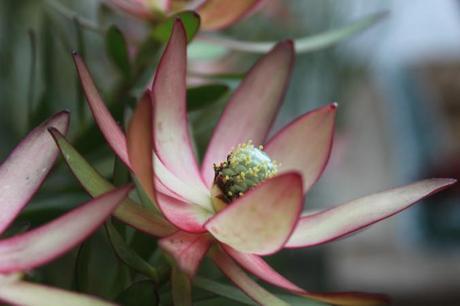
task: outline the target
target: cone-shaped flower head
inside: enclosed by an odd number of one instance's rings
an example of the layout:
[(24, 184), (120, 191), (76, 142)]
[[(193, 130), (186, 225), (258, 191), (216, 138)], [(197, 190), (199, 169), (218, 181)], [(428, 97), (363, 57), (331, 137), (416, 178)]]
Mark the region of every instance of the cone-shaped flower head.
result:
[(161, 235), (160, 244), (176, 261), (180, 269), (192, 278), (204, 256), (208, 254), (228, 277), (261, 305), (287, 305), (250, 279), (236, 263), (262, 280), (300, 295), (336, 305), (380, 305), (388, 300), (382, 295), (359, 293), (314, 293), (303, 290), (270, 268), (259, 255), (271, 254), (283, 248), (297, 248), (321, 244), (338, 239), (400, 212), (421, 199), (445, 188), (456, 181), (451, 179), (429, 179), (355, 200), (334, 208), (301, 216), (304, 195), (319, 178), (325, 167), (331, 151), (337, 105), (332, 103), (302, 115), (268, 139), (268, 134), (284, 95), (294, 60), (293, 44), (289, 41), (281, 42), (255, 64), (232, 95), (213, 133), (201, 166), (196, 161), (188, 127), (186, 104), (186, 49), (187, 41), (183, 25), (178, 20), (174, 25), (171, 37), (158, 66), (153, 83), (141, 99), (133, 116), (126, 136), (110, 115), (100, 97), (86, 67), (80, 57), (75, 56), (75, 61), (91, 110), (102, 132), (113, 149), (137, 177), (141, 185), (158, 206), (165, 219), (178, 229), (173, 234)]
[(193, 10), (197, 11), (201, 18), (201, 28), (205, 30), (218, 30), (229, 26), (237, 22), (241, 19), (253, 13), (263, 4), (264, 0), (172, 0), (105, 0), (109, 3), (115, 6), (119, 9), (138, 18), (149, 21), (154, 21), (158, 19), (163, 15), (167, 16), (185, 10)]
[(239, 197), (244, 195), (244, 193), (265, 180), (274, 176), (277, 172), (278, 166), (263, 150), (263, 146), (255, 147), (250, 140), (247, 143), (241, 144), (231, 151), (226, 160), (222, 162), (218, 165), (214, 165), (215, 174), (214, 183), (219, 189), (221, 193), (221, 199), (228, 203)]

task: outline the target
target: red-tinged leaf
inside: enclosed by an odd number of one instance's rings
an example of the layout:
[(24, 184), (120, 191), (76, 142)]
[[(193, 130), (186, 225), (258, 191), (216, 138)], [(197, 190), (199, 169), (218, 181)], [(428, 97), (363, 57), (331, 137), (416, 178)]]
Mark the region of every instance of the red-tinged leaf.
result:
[(334, 208), (322, 211), (318, 213), (302, 217), (285, 247), (295, 248), (311, 246), (321, 244), (335, 240), (389, 217), (409, 207), (418, 201), (426, 197), (442, 190), (456, 182), (454, 179), (427, 179), (405, 186), (374, 194), (360, 198)]
[(163, 238), (159, 241), (159, 245), (171, 256), (173, 257), (179, 269), (191, 278), (194, 276), (200, 264), (210, 247), (213, 238), (206, 234), (193, 234), (180, 231), (170, 236)]
[(216, 264), (219, 268), (231, 281), (251, 298), (261, 305), (282, 306), (287, 306), (288, 304), (270, 293), (259, 285), (253, 280), (233, 261), (231, 257), (216, 247), (210, 251), (210, 257)]
[(205, 225), (206, 229), (218, 240), (231, 246), (241, 252), (265, 255), (273, 253), (281, 249), (289, 237), (299, 218), (303, 202), (302, 182), (299, 173), (286, 173), (267, 180), (248, 192), (209, 220)]
[[(306, 193), (319, 178), (325, 168), (330, 155), (333, 140), (335, 115), (336, 111), (336, 105), (335, 103), (319, 108), (303, 115), (289, 124), (273, 137), (265, 146), (266, 153), (273, 159), (281, 163), (279, 170), (280, 172), (291, 171), (297, 171), (302, 174), (304, 192)], [(299, 146), (301, 143), (306, 145)]]
[(60, 289), (50, 287), (21, 281), (18, 281), (0, 285), (0, 300), (16, 305), (33, 306), (44, 306), (42, 305), (52, 306), (115, 306), (115, 304), (107, 302), (95, 297), (91, 297), (87, 295), (65, 291)]
[(251, 254), (244, 254), (233, 249), (227, 246), (222, 246), (226, 253), (245, 269), (260, 279), (268, 283), (290, 291), (294, 294), (318, 301), (329, 303), (334, 305), (349, 306), (365, 306), (382, 305), (388, 303), (388, 299), (385, 295), (372, 293), (352, 292), (342, 292), (324, 293), (308, 292), (289, 281), (269, 266), (261, 257)]
[(252, 140), (256, 145), (263, 144), (280, 106), (287, 86), (294, 59), (294, 54), (292, 42), (286, 41), (280, 43), (269, 53), (259, 60), (246, 76), (230, 99), (214, 131), (205, 155), (201, 171), (207, 186), (211, 186), (214, 178), (213, 163), (217, 164), (225, 160), (230, 151), (239, 144)]
[(187, 40), (184, 27), (180, 20), (176, 20), (174, 24), (172, 33), (158, 66), (152, 86), (152, 98), (154, 106), (154, 143), (155, 151), (163, 164), (178, 178), (195, 189), (200, 189), (206, 191), (200, 175), (194, 154), (188, 128), (188, 121), (186, 107), (186, 50)]
[(65, 134), (67, 132), (69, 121), (69, 114), (66, 112), (60, 112), (49, 119), (37, 127), (28, 134), (0, 166), (0, 234), (4, 231), (28, 202), (41, 185), (50, 171), (55, 160), (59, 152), (47, 130), (52, 127)]
[(30, 231), (5, 240), (0, 241), (0, 273), (8, 273), (22, 271), (33, 268), (46, 263), (61, 255), (77, 245), (98, 228), (104, 221), (127, 196), (132, 187), (129, 186), (112, 191), (92, 200), (51, 222), (45, 225)]
[(113, 118), (110, 113), (100, 95), (82, 58), (75, 52), (73, 56), (77, 71), (90, 108), (94, 118), (106, 140), (111, 147), (121, 160), (129, 167), (131, 167), (128, 154), (126, 137), (120, 127)]
[(154, 200), (153, 179), (153, 161), (152, 163), (153, 149), (152, 120), (152, 107), (150, 99), (150, 91), (147, 91), (140, 100), (132, 117), (127, 132), (127, 140), (128, 152), (133, 171), (140, 183), (152, 202)]
[(207, 30), (218, 30), (229, 26), (235, 23), (254, 12), (265, 0), (234, 0), (230, 1), (214, 0), (208, 0), (203, 2), (203, 3), (197, 10), (201, 18), (202, 29)]

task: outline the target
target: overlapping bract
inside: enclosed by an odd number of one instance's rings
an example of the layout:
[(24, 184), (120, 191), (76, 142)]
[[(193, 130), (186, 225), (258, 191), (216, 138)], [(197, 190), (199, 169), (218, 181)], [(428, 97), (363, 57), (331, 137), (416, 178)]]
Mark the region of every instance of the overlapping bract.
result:
[(149, 21), (156, 20), (159, 14), (163, 14), (170, 15), (178, 12), (182, 10), (196, 10), (199, 14), (201, 18), (201, 28), (205, 30), (218, 30), (229, 26), (254, 12), (265, 0), (197, 0), (191, 0), (187, 1), (181, 0), (105, 0), (121, 10), (138, 18)]
[[(179, 230), (175, 234), (160, 237), (160, 245), (175, 258), (179, 267), (192, 278), (203, 257), (207, 252), (225, 274), (253, 299), (264, 305), (286, 305), (248, 278), (236, 263), (263, 280), (299, 295), (337, 305), (378, 305), (387, 302), (386, 296), (363, 293), (311, 293), (298, 287), (270, 268), (260, 256), (270, 254), (284, 247), (292, 248), (316, 245), (335, 240), (388, 217), (408, 207), (417, 201), (454, 183), (452, 179), (430, 179), (356, 200), (331, 209), (305, 216), (300, 216), (305, 194), (321, 175), (329, 158), (333, 138), (336, 104), (330, 104), (302, 115), (268, 140), (267, 135), (283, 97), (294, 59), (293, 44), (288, 41), (279, 43), (251, 69), (231, 98), (213, 134), (200, 170), (195, 160), (188, 129), (185, 94), (186, 62), (186, 36), (182, 24), (177, 21), (156, 73), (154, 81), (142, 99), (131, 121), (127, 139), (108, 113), (98, 95), (94, 93), (94, 85), (82, 60), (76, 55), (75, 60), (93, 114), (108, 142), (136, 176), (158, 206), (165, 218)], [(212, 164), (222, 162), (233, 146), (250, 139), (257, 144), (264, 144), (268, 154), (281, 163), (279, 175), (266, 180), (218, 212), (213, 208), (210, 190), (213, 180)]]
[[(62, 305), (63, 299), (70, 305), (113, 305), (95, 298), (68, 292), (59, 289), (28, 283), (20, 280), (21, 273), (48, 262), (68, 251), (77, 245), (98, 228), (128, 194), (130, 187), (125, 187), (103, 195), (88, 202), (49, 223), (24, 233), (18, 234), (12, 237), (0, 240), (0, 300), (20, 305)], [(67, 133), (69, 121), (69, 114), (64, 111), (53, 116), (30, 132), (0, 166), (0, 234), (4, 232), (29, 201), (48, 175), (58, 154), (58, 149), (48, 131), (52, 128), (62, 133)]]

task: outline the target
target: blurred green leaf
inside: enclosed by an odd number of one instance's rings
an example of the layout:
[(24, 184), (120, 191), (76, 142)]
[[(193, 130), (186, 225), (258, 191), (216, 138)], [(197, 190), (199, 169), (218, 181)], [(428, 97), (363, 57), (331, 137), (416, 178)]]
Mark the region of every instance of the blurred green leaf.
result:
[[(342, 27), (324, 32), (319, 34), (293, 40), (295, 43), (295, 49), (297, 53), (305, 53), (314, 51), (329, 47), (362, 31), (367, 29), (383, 19), (387, 14), (387, 12), (379, 12), (365, 17)], [(265, 53), (272, 49), (276, 42), (261, 42), (241, 41), (213, 34), (211, 35), (202, 36), (203, 40), (207, 43), (227, 48), (232, 50), (256, 53)]]
[(129, 56), (126, 41), (121, 31), (115, 26), (111, 26), (107, 31), (106, 36), (106, 50), (112, 62), (119, 70), (126, 79), (131, 79), (131, 70)]
[(82, 292), (88, 292), (88, 286), (90, 275), (89, 268), (91, 248), (90, 243), (91, 237), (82, 243), (78, 249), (77, 257), (76, 259), (74, 276), (75, 274), (75, 286), (77, 291)]
[[(239, 289), (235, 287), (229, 285), (223, 284), (213, 280), (202, 277), (195, 277), (193, 283), (194, 286), (208, 291), (220, 296), (242, 303), (246, 305), (258, 305), (248, 297)], [(329, 305), (324, 303), (313, 301), (303, 297), (285, 294), (277, 294), (275, 295), (290, 305), (295, 306), (324, 306)]]
[(156, 269), (149, 264), (140, 257), (136, 252), (132, 250), (129, 246), (124, 240), (120, 234), (110, 222), (107, 222), (105, 226), (109, 239), (114, 251), (121, 261), (134, 270), (139, 272), (152, 279), (156, 282), (158, 282), (158, 275)]
[(242, 303), (246, 305), (258, 305), (248, 297), (239, 289), (235, 287), (228, 285), (223, 284), (216, 281), (201, 277), (196, 276), (193, 281), (194, 286), (208, 291), (220, 296)]
[(188, 41), (190, 42), (198, 32), (200, 25), (200, 18), (198, 14), (192, 11), (184, 11), (170, 17), (165, 21), (154, 28), (151, 33), (152, 37), (161, 42), (165, 42), (169, 39), (172, 29), (175, 20), (179, 18), (182, 22), (185, 28), (187, 36)]
[(82, 244), (77, 255), (75, 266), (75, 284), (77, 291), (96, 295), (110, 299), (114, 297), (114, 293), (122, 291), (131, 281), (128, 268), (117, 259), (114, 254), (106, 235), (102, 231), (98, 231), (94, 234)]
[(116, 297), (116, 302), (124, 306), (154, 306), (159, 305), (159, 300), (158, 295), (155, 289), (155, 285), (152, 281), (144, 280), (133, 283), (130, 287), (129, 287), (119, 294), (117, 298)]
[(194, 306), (212, 306), (219, 305), (232, 306), (236, 306), (247, 305), (245, 304), (233, 301), (232, 300), (220, 297), (213, 297), (215, 298), (211, 298), (203, 300), (196, 302), (194, 302)]
[(6, 231), (0, 234), (0, 239), (5, 239), (22, 233), (26, 231), (31, 227), (31, 223), (27, 221), (23, 220), (19, 220), (21, 221), (15, 221), (12, 225), (8, 227)]
[(219, 58), (223, 56), (228, 53), (228, 49), (224, 47), (216, 45), (211, 45), (201, 41), (195, 40), (189, 44), (187, 50), (187, 54), (189, 59), (214, 59)]
[(206, 85), (189, 88), (187, 91), (187, 107), (188, 111), (194, 111), (199, 110), (208, 106), (218, 101), (229, 92), (229, 87), (224, 84), (209, 84), (211, 85)]
[(188, 306), (192, 306), (191, 285), (190, 281), (187, 275), (186, 275), (178, 268), (174, 266), (172, 270), (171, 284), (172, 288), (172, 294), (174, 305)]

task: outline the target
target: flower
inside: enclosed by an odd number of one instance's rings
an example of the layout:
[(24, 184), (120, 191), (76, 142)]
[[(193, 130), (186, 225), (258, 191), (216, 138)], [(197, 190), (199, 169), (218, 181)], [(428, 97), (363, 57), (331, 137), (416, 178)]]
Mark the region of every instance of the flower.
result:
[(407, 208), (420, 199), (439, 191), (454, 183), (454, 179), (427, 179), (405, 186), (360, 198), (334, 208), (306, 215), (301, 215), (304, 195), (319, 178), (329, 158), (333, 138), (336, 104), (332, 103), (300, 116), (267, 141), (267, 135), (282, 100), (294, 60), (293, 44), (289, 41), (281, 42), (255, 64), (231, 97), (214, 131), (200, 169), (196, 161), (188, 129), (186, 106), (186, 35), (181, 21), (175, 21), (172, 34), (158, 66), (153, 82), (140, 101), (131, 119), (126, 135), (114, 121), (101, 99), (85, 65), (78, 55), (73, 56), (88, 102), (96, 121), (110, 146), (131, 170), (166, 219), (178, 229), (174, 233), (160, 236), (160, 244), (176, 261), (179, 267), (192, 278), (203, 258), (207, 253), (222, 271), (238, 286), (258, 303), (265, 305), (287, 305), (267, 292), (244, 273), (240, 266), (262, 280), (290, 291), (298, 295), (337, 305), (378, 305), (388, 301), (384, 295), (361, 293), (316, 293), (303, 290), (273, 270), (261, 257), (276, 252), (282, 248), (297, 248), (318, 245), (338, 239), (393, 215)]
[[(44, 225), (24, 233), (0, 240), (0, 300), (17, 305), (62, 305), (63, 300), (74, 303), (71, 305), (114, 305), (95, 298), (58, 289), (22, 281), (21, 276), (23, 272), (46, 263), (68, 251), (80, 243), (97, 229), (127, 195), (131, 188), (124, 187), (96, 198)], [(26, 205), (48, 175), (59, 151), (47, 129), (53, 128), (62, 133), (67, 132), (69, 121), (69, 114), (65, 112), (60, 112), (31, 131), (21, 142), (0, 166), (0, 203), (1, 207), (0, 222), (0, 233), (2, 235), (15, 218)]]
[(123, 11), (136, 17), (144, 20), (151, 21), (158, 19), (162, 14), (171, 15), (183, 10), (196, 10), (199, 14), (201, 18), (201, 27), (205, 30), (218, 30), (229, 26), (237, 22), (241, 19), (253, 13), (260, 7), (264, 0), (234, 0), (230, 1), (220, 0), (106, 0), (111, 4)]

